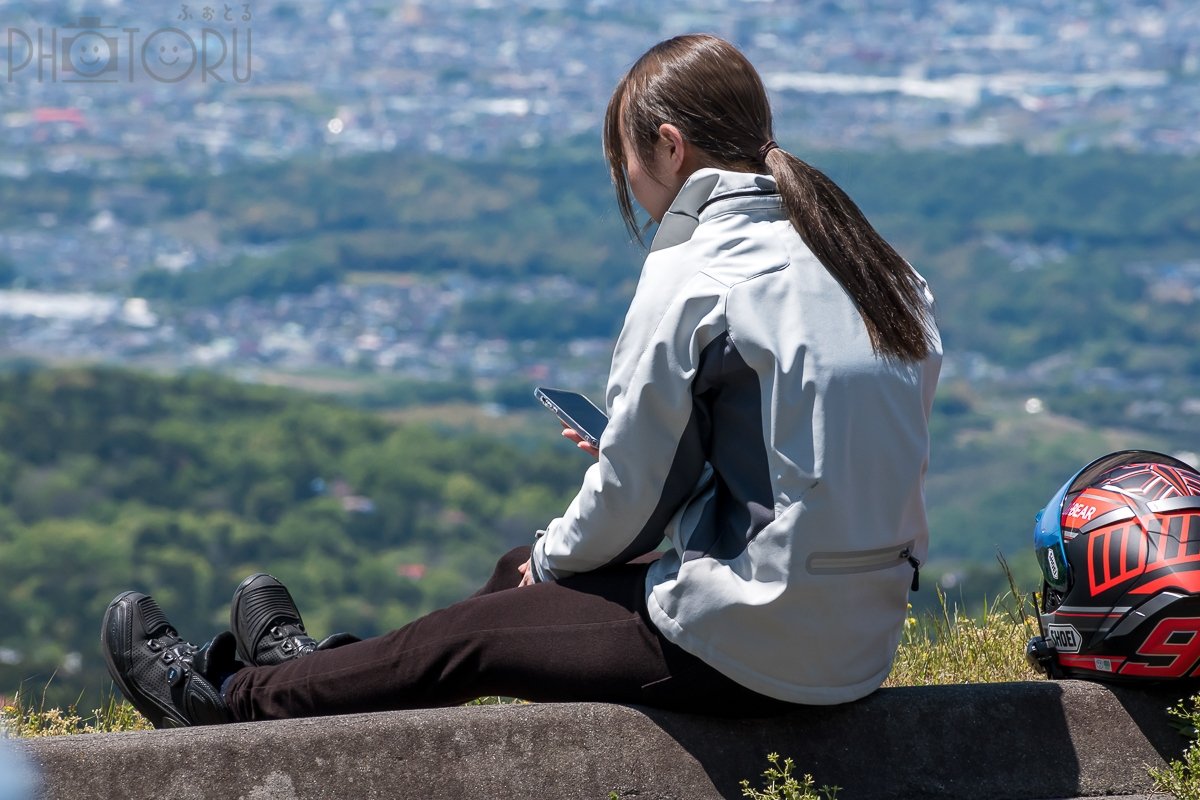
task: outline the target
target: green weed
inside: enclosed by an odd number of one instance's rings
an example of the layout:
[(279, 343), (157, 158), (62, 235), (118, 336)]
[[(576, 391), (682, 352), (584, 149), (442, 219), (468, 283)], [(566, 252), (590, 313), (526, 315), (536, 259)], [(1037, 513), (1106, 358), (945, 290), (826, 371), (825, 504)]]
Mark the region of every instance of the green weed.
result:
[(794, 762), (790, 757), (783, 760), (781, 765), (778, 753), (770, 753), (767, 757), (770, 766), (762, 773), (766, 783), (762, 791), (752, 788), (748, 779), (740, 782), (743, 796), (755, 800), (835, 800), (840, 787), (826, 785), (817, 790), (812, 776), (808, 773), (799, 779), (793, 776)]
[(1200, 744), (1197, 740), (1200, 730), (1200, 694), (1180, 702), (1167, 712), (1176, 719), (1174, 724), (1192, 741), (1184, 753), (1182, 759), (1169, 762), (1165, 768), (1150, 768), (1149, 773), (1154, 782), (1157, 791), (1170, 793), (1178, 800), (1200, 800)]
[[(840, 786), (823, 786), (817, 790), (812, 775), (806, 774), (798, 779), (792, 774), (795, 766), (792, 758), (785, 758), (780, 764), (780, 756), (776, 753), (770, 753), (767, 757), (769, 765), (762, 775), (766, 783), (761, 791), (750, 786), (750, 782), (746, 779), (740, 782), (743, 797), (753, 800), (836, 800)], [(620, 800), (620, 795), (615, 791), (610, 791), (607, 800)]]

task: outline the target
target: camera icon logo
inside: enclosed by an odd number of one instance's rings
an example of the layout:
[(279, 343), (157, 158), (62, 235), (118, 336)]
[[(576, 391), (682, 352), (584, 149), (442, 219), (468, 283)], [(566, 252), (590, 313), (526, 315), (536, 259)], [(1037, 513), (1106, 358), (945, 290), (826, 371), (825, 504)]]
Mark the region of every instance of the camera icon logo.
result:
[(61, 57), (61, 69), (63, 73), (74, 73), (74, 77), (63, 79), (68, 82), (115, 82), (118, 68), (118, 38), (114, 35), (108, 35), (105, 31), (116, 32), (117, 26), (102, 26), (98, 17), (80, 17), (78, 25), (66, 26), (63, 30)]

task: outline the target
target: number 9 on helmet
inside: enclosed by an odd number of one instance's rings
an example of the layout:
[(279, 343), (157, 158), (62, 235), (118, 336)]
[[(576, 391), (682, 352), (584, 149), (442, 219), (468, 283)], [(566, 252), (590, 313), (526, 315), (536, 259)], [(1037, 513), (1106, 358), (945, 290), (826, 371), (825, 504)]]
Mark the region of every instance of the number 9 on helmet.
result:
[(1041, 635), (1030, 641), (1025, 654), (1033, 667), (1051, 676), (1118, 681), (1162, 680), (1200, 677), (1200, 473), (1183, 461), (1154, 451), (1128, 450), (1111, 453), (1088, 464), (1065, 482), (1036, 517), (1033, 534), (1035, 552), (1044, 580), (1039, 616)]

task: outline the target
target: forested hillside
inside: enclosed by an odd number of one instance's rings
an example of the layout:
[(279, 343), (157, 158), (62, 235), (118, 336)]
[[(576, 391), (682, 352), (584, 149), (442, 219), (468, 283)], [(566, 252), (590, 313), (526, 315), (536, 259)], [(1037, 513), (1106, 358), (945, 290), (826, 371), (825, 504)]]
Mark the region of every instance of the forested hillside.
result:
[(483, 582), (501, 551), (532, 540), (534, 531), (563, 510), (589, 461), (562, 441), (550, 419), (535, 434), (503, 438), (432, 426), (389, 424), (370, 414), (288, 393), (200, 375), (165, 379), (103, 369), (0, 373), (0, 696), (21, 685), (38, 694), (56, 671), (50, 694), (59, 702), (72, 701), (85, 686), (94, 692), (106, 682), (98, 647), (98, 623), (109, 599), (133, 587), (154, 594), (185, 635), (206, 638), (227, 625), (229, 597), (242, 576), (267, 569), (291, 585), (314, 632), (347, 629), (371, 635), (400, 625), (417, 614), (462, 598)]

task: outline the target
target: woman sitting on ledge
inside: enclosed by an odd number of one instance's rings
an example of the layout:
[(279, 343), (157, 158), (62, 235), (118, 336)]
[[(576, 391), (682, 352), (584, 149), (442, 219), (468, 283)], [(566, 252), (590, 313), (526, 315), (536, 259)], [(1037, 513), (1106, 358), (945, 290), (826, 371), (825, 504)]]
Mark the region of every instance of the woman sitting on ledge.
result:
[(229, 631), (198, 647), (180, 638), (153, 598), (133, 591), (118, 595), (106, 613), (101, 637), (111, 674), (126, 698), (158, 727), (452, 705), (490, 694), (540, 701), (598, 701), (641, 704), (702, 713), (764, 714), (801, 704), (834, 704), (858, 699), (877, 689), (889, 672), (928, 537), (923, 491), (928, 455), (928, 420), (942, 354), (925, 280), (879, 236), (850, 199), (829, 178), (776, 145), (766, 92), (754, 67), (729, 42), (697, 34), (663, 41), (640, 57), (614, 90), (604, 122), (604, 146), (623, 219), (639, 239), (634, 200), (659, 224), (616, 346), (605, 398), (610, 421), (597, 449), (567, 433), (596, 458), (572, 504), (532, 544), (502, 556), (489, 582), (475, 595), (382, 636), (361, 641), (344, 635), (318, 643), (307, 635), (288, 590), (266, 573), (249, 577), (235, 592)]

